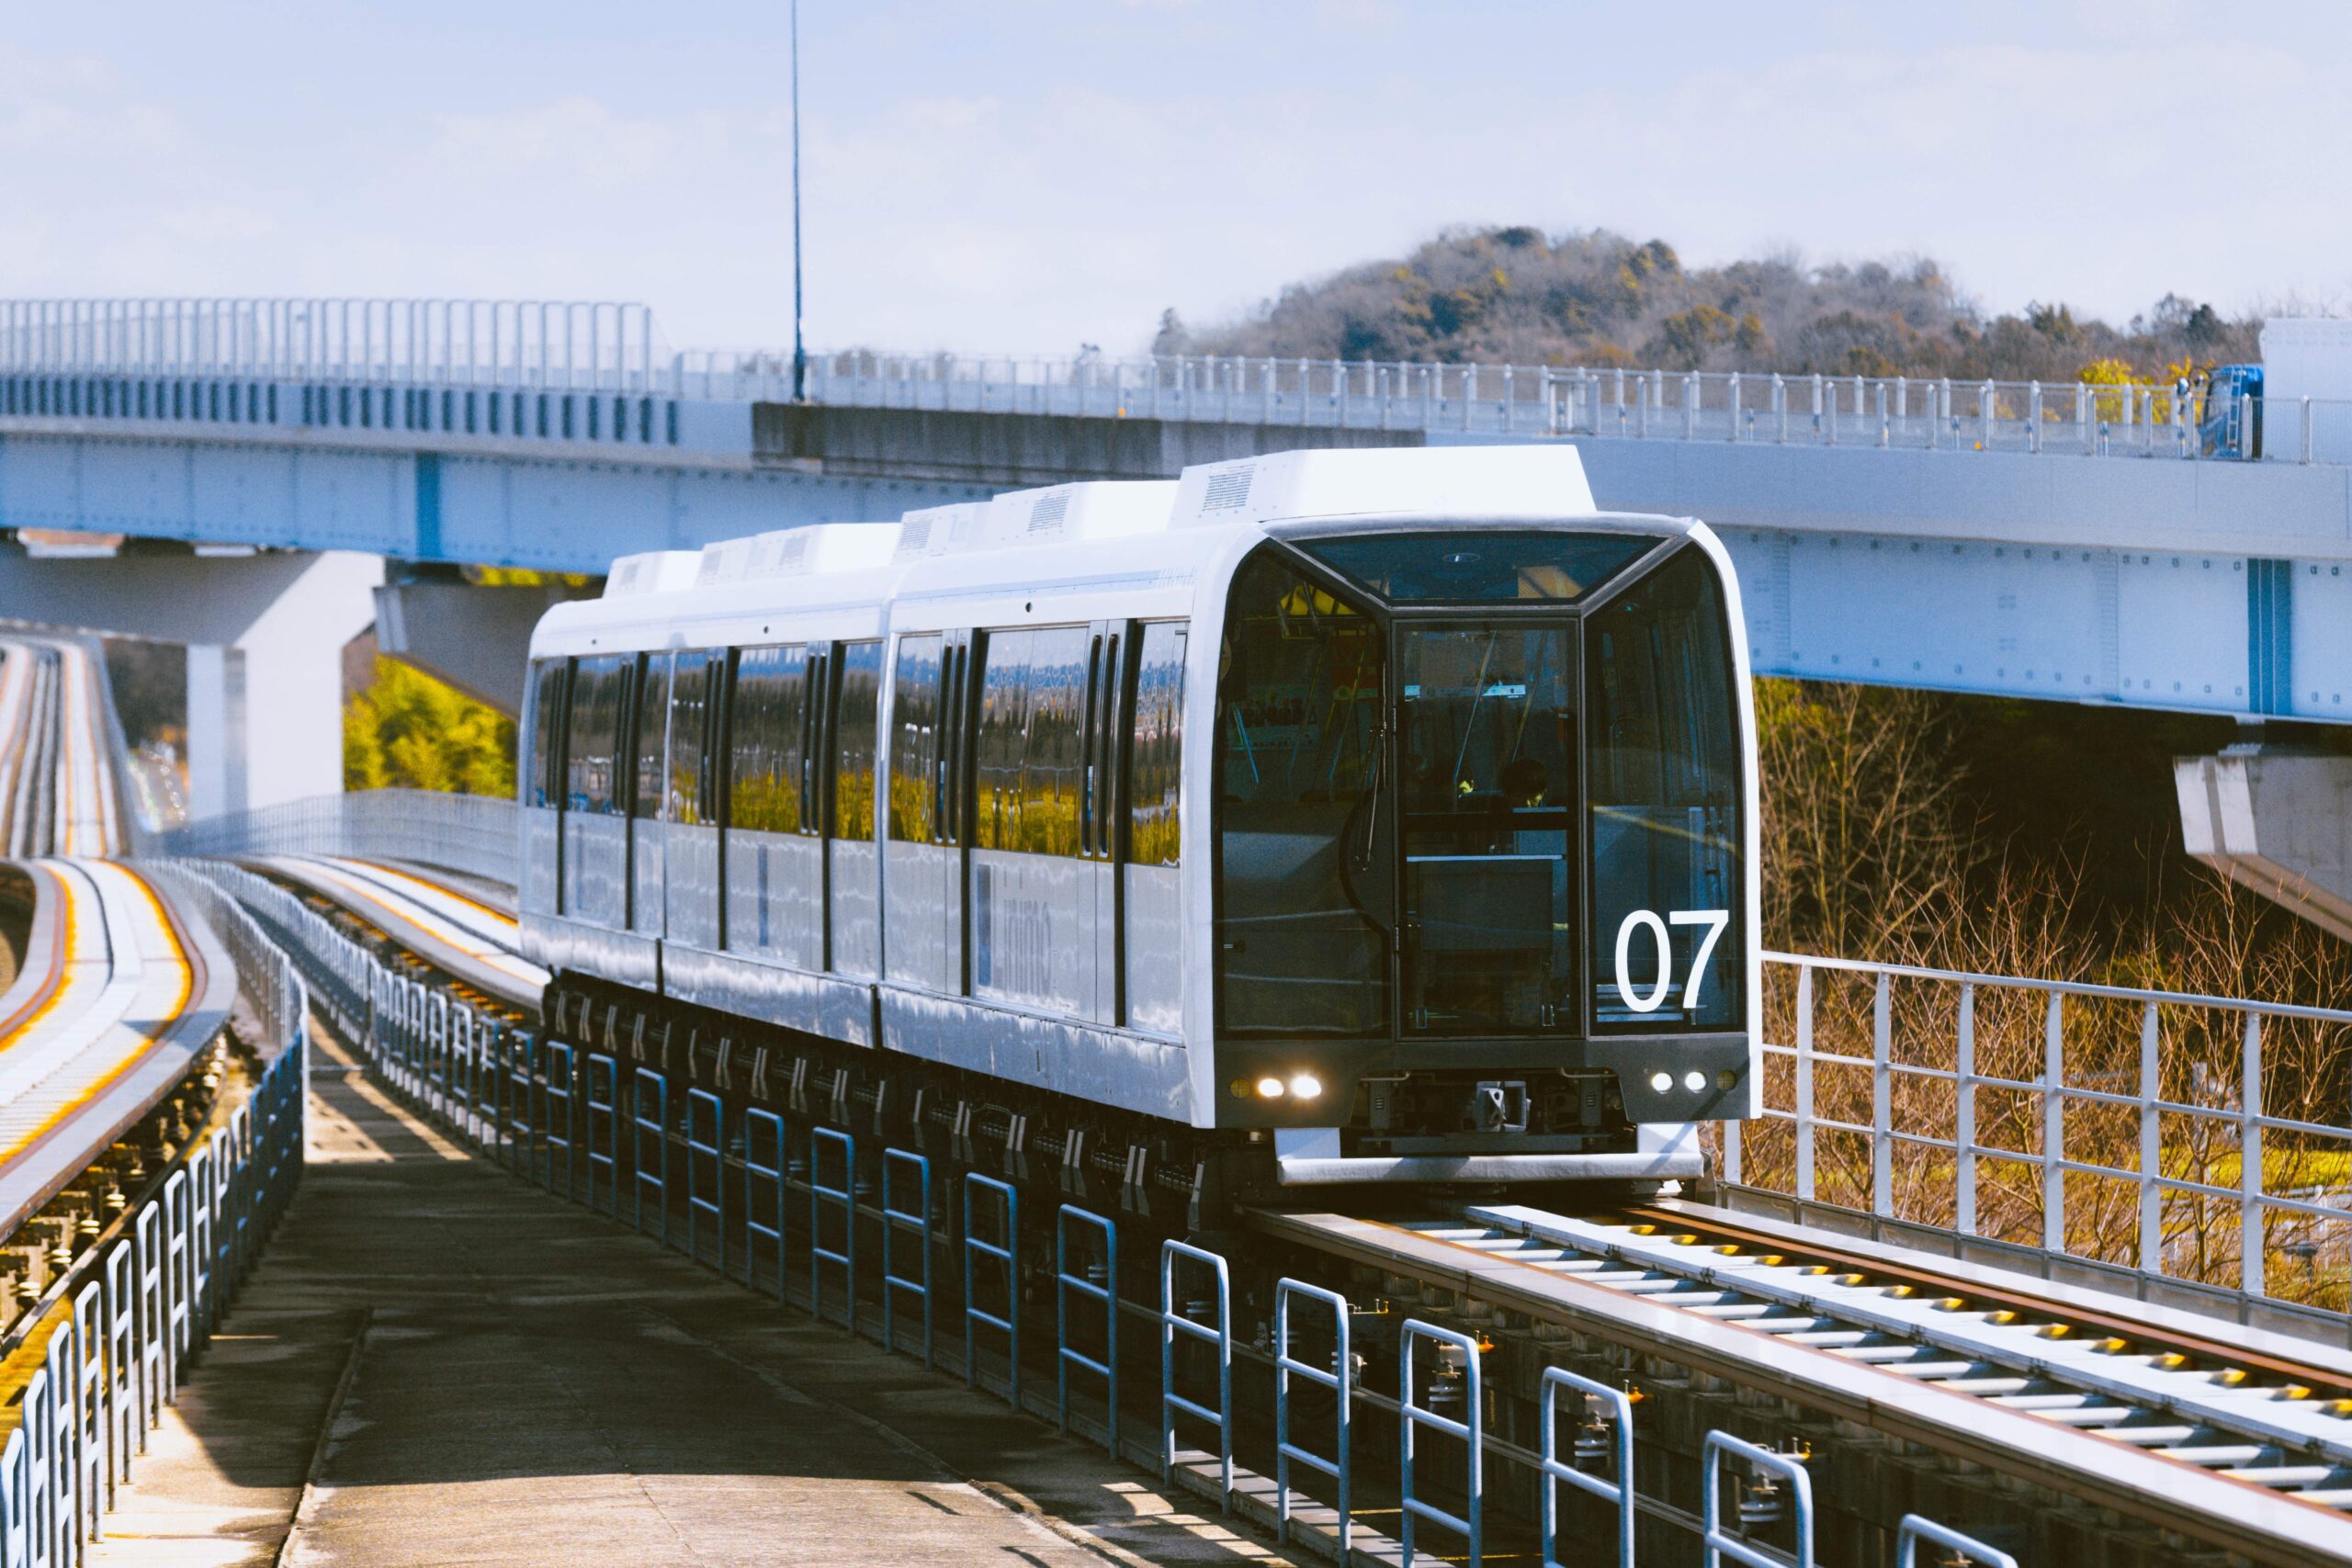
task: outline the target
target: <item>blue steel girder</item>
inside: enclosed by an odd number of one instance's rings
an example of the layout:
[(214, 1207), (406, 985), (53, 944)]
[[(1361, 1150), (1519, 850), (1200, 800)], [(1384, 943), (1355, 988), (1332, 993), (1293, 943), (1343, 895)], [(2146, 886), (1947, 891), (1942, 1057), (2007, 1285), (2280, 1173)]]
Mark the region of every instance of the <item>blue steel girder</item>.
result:
[(1738, 570), (1754, 666), (1758, 673), (2234, 715), (2352, 722), (2352, 571), (2344, 561), (2292, 560), (2170, 551), (2127, 551), (1727, 527), (1720, 530)]
[(601, 574), (616, 556), (656, 548), (693, 548), (710, 541), (812, 523), (894, 519), (910, 508), (985, 498), (985, 489), (945, 482), (831, 476), (707, 452), (551, 457), (541, 451), (452, 452), (389, 437), (379, 446), (289, 439), (7, 432), (0, 434), (0, 525), (118, 533), (153, 538), (309, 549), (348, 549), (416, 559)]
[[(2213, 462), (1692, 440), (1577, 439), (1603, 507), (1705, 517), (1726, 538), (1739, 570), (1758, 672), (2234, 715), (2352, 721), (2352, 468), (2324, 464)], [(598, 573), (616, 556), (820, 522), (895, 518), (909, 508), (984, 497), (985, 487), (928, 479), (828, 475), (814, 464), (754, 461), (746, 409), (702, 404), (685, 428), (690, 443), (593, 440), (469, 436), (461, 431), (174, 424), (134, 433), (69, 419), (0, 421), (0, 524)]]

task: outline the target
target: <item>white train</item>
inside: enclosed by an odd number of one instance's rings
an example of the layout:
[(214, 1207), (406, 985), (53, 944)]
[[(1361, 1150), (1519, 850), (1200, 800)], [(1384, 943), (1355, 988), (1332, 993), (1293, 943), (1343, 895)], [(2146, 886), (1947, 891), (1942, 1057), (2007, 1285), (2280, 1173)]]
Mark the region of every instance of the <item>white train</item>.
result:
[(526, 952), (555, 973), (550, 1015), (615, 1050), (684, 1039), (736, 1093), (842, 1119), (858, 1104), (954, 1137), (959, 1153), (1114, 1173), (1133, 1187), (1144, 1167), (1250, 1190), (1331, 1182), (1670, 1179), (1698, 1173), (1697, 1122), (1753, 1113), (1759, 1078), (1756, 759), (1743, 618), (1727, 555), (1699, 522), (1598, 513), (1573, 448), (1524, 446), (1292, 452), (1189, 468), (1177, 482), (1074, 483), (911, 513), (899, 522), (817, 525), (616, 562), (603, 598), (553, 608), (535, 632), (522, 790)]

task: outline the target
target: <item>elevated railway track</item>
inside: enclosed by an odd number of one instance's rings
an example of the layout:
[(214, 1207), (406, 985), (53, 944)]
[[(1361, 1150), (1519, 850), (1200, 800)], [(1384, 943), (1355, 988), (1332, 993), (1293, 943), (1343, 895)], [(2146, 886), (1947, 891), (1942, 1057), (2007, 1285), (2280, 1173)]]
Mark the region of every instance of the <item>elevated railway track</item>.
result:
[[(496, 900), (468, 878), (355, 857), (267, 859), (225, 876), (343, 1006), (337, 1023), (386, 1083), (492, 1159), (795, 1304), (920, 1354), (1192, 1484), (1222, 1505), (1354, 1562), (1399, 1562), (1409, 1513), (1421, 1555), (1463, 1560), (1467, 1540), (1444, 1521), (1477, 1527), (1476, 1560), (1611, 1561), (1621, 1506), (1640, 1562), (1691, 1561), (1707, 1540), (1766, 1562), (1891, 1563), (1905, 1540), (1935, 1562), (2352, 1563), (2352, 1352), (2177, 1310), (1671, 1198), (1631, 1208), (1411, 1201), (1330, 1212), (1255, 1209), (1188, 1241), (997, 1144), (927, 1134), (865, 1100), (843, 1106), (805, 1085), (603, 1035), (593, 1021), (536, 1021), (424, 951), (427, 940), (496, 960)], [(1303, 1455), (1348, 1471), (1345, 1552), (1337, 1489)], [(1336, 1456), (1337, 1394), (1348, 1409), (1352, 1452)]]

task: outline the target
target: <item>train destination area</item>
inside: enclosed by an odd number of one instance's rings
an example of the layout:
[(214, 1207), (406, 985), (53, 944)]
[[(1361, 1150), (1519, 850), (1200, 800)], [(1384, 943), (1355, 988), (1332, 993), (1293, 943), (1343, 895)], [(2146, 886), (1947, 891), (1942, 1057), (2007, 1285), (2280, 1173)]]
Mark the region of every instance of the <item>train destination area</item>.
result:
[[(25, 215), (0, 280), (0, 1568), (439, 1568), (446, 1564), (1876, 1568), (2352, 1568), (2352, 365), (2335, 201), (2322, 70), (2352, 54), (2352, 22), (2309, 7), (2288, 51), (2186, 12), (2126, 40), (2095, 10), (1967, 19), (1699, 12), (1688, 27), (1543, 7), (811, 5), (331, 14), (224, 28), (134, 2), (137, 26), (71, 35), (32, 14), (0, 33), (0, 210)], [(2177, 148), (2148, 105), (2264, 103), (2243, 152), (2207, 114)]]

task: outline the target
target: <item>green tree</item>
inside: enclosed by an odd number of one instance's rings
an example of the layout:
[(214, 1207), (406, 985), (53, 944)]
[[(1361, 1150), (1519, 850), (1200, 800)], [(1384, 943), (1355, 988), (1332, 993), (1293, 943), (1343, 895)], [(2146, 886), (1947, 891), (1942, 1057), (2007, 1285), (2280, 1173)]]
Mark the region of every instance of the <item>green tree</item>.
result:
[(371, 685), (350, 699), (345, 713), (345, 773), (346, 788), (411, 787), (455, 793), (513, 795), (515, 785), (516, 726), (503, 716), (400, 660), (379, 655)]

